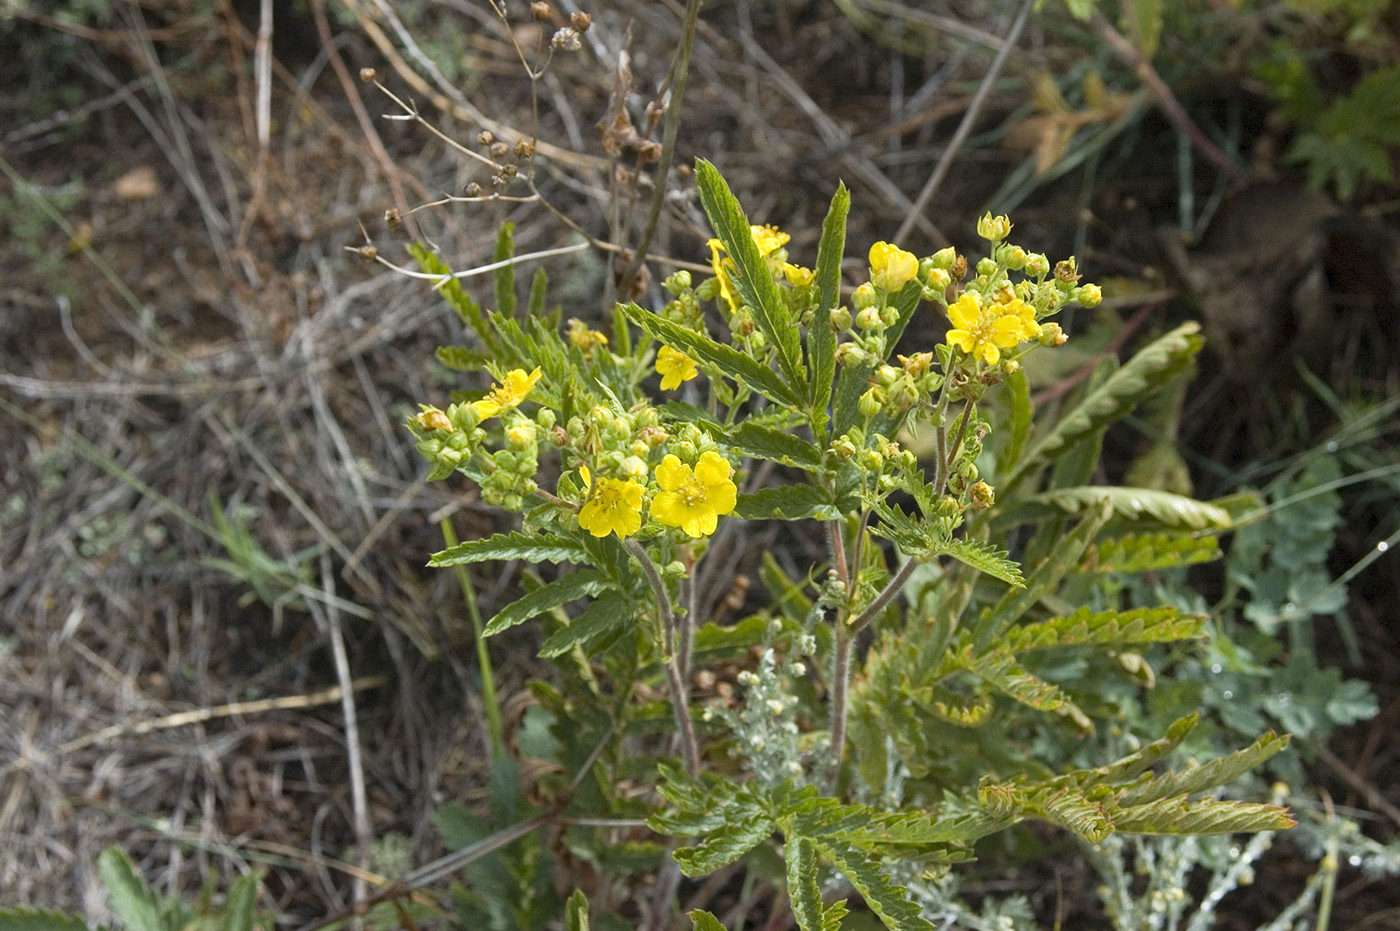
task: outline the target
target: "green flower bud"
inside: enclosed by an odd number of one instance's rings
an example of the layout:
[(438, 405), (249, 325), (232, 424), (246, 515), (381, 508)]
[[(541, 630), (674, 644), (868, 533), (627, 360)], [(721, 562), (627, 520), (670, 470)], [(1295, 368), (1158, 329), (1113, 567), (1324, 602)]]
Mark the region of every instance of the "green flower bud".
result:
[(835, 359), (838, 365), (844, 366), (859, 365), (869, 361), (869, 356), (862, 347), (853, 342), (844, 342), (837, 345), (835, 352)]
[(541, 407), (537, 413), (536, 418), (536, 422), (544, 430), (549, 431), (555, 426), (557, 415), (552, 409)]
[(873, 306), (867, 306), (859, 311), (856, 317), (855, 324), (861, 329), (868, 331), (880, 329), (883, 325), (880, 310)]
[(1087, 308), (1092, 308), (1097, 306), (1102, 300), (1102, 293), (1100, 288), (1094, 284), (1087, 284), (1077, 289), (1074, 299), (1083, 306)]
[(643, 479), (648, 473), (648, 467), (644, 460), (635, 454), (623, 459), (619, 471), (620, 478), (629, 479)]
[(860, 396), (858, 403), (859, 409), (865, 417), (873, 417), (880, 413), (886, 400), (884, 391), (877, 386), (873, 386)]
[(829, 322), (833, 330), (839, 333), (850, 329), (852, 321), (852, 315), (849, 309), (845, 305), (832, 309), (829, 313)]
[(886, 328), (894, 326), (898, 322), (899, 316), (899, 309), (891, 305), (886, 305), (880, 312), (880, 323)]
[(957, 256), (956, 249), (951, 246), (942, 249), (932, 255), (929, 258), (933, 267), (947, 271), (952, 268)]
[(1048, 274), (1050, 267), (1048, 258), (1044, 254), (1032, 253), (1027, 255), (1023, 267), (1026, 274), (1036, 277), (1040, 277)]
[(687, 270), (679, 270), (667, 278), (662, 286), (670, 293), (677, 296), (690, 287), (692, 282), (691, 273)]
[(977, 221), (976, 230), (979, 237), (992, 241), (1004, 239), (1010, 232), (1012, 225), (1007, 216), (994, 216), (989, 212)]
[(878, 304), (880, 299), (877, 291), (873, 284), (866, 282), (855, 289), (852, 295), (852, 305), (857, 312)]
[(978, 261), (975, 267), (977, 274), (984, 278), (990, 278), (997, 270), (997, 263), (992, 258), (983, 258)]
[(842, 461), (846, 461), (852, 458), (857, 452), (857, 446), (848, 438), (844, 436), (835, 441), (832, 445), (831, 450), (832, 454)]
[(646, 442), (639, 438), (631, 443), (628, 447), (628, 451), (632, 457), (641, 458), (645, 458), (648, 454), (651, 448)]
[[(931, 300), (935, 300), (942, 297), (952, 282), (951, 275), (944, 268), (932, 268), (926, 279), (925, 298)], [(928, 292), (932, 292), (933, 296), (929, 296)]]
[(536, 440), (536, 427), (533, 422), (521, 419), (511, 424), (506, 431), (506, 442), (509, 449), (519, 451), (534, 447)]
[(892, 386), (899, 377), (902, 370), (894, 367), (887, 364), (881, 363), (874, 372), (876, 383), (883, 388), (888, 388)]

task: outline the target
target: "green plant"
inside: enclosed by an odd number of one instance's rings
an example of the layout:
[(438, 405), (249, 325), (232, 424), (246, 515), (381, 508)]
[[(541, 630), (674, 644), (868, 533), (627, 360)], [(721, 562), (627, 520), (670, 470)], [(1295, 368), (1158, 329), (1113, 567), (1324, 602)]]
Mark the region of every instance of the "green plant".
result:
[[(252, 931), (273, 926), (272, 916), (257, 909), (262, 875), (251, 873), (234, 878), (220, 897), (216, 886), (208, 884), (192, 902), (173, 896), (162, 896), (151, 889), (130, 857), (118, 848), (103, 850), (98, 859), (98, 869), (108, 894), (109, 906), (125, 931)], [(79, 916), (50, 909), (0, 907), (0, 931), (88, 931), (102, 926), (93, 926)]]
[[(950, 248), (922, 259), (884, 242), (869, 248), (869, 275), (843, 304), (840, 271), (849, 198), (843, 187), (833, 197), (812, 269), (791, 262), (781, 231), (750, 224), (717, 170), (702, 161), (695, 177), (712, 228), (710, 279), (679, 272), (665, 282), (671, 300), (657, 312), (624, 304), (607, 334), (547, 311), (547, 278), (537, 271), (524, 304), (516, 297), (510, 228), (498, 239), (493, 310), (478, 305), (440, 258), (417, 246), (414, 255), (472, 335), (474, 345), (440, 349), (438, 359), (463, 371), (491, 370), (497, 386), (421, 412), (407, 422), (436, 479), (460, 472), (480, 487), (483, 500), (521, 514), (521, 527), (449, 547), (430, 562), (450, 567), (511, 558), (530, 564), (520, 594), (484, 626), (491, 637), (538, 618), (555, 678), (530, 685), (538, 707), (533, 745), (559, 768), (537, 777), (535, 816), (561, 826), (560, 843), (494, 862), (524, 888), (547, 849), (600, 871), (654, 867), (663, 848), (686, 875), (698, 877), (738, 865), (771, 881), (803, 931), (837, 928), (848, 906), (823, 887), (853, 889), (889, 928), (926, 928), (924, 882), (900, 863), (943, 874), (971, 856), (973, 842), (1029, 819), (1048, 821), (1091, 843), (1119, 834), (1196, 835), (1285, 828), (1293, 823), (1282, 808), (1201, 797), (1279, 752), (1287, 741), (1269, 732), (1245, 748), (1172, 771), (1161, 768), (1198, 723), (1187, 714), (1118, 757), (1068, 766), (1061, 748), (1115, 720), (1102, 683), (1145, 682), (1152, 674), (1137, 649), (1206, 637), (1208, 618), (1169, 607), (1126, 610), (1092, 603), (1106, 573), (1155, 571), (1215, 557), (1230, 511), (1169, 492), (1091, 484), (1106, 427), (1186, 371), (1201, 343), (1192, 324), (1161, 335), (1121, 367), (1110, 360), (1055, 412), (1035, 412), (1021, 358), (1065, 339), (1051, 318), (1066, 302), (1098, 303), (1071, 259), (1056, 264), (1007, 241), (1009, 220), (988, 215), (977, 226), (990, 255), (972, 262)], [(706, 594), (728, 586), (714, 555), (737, 532), (732, 517), (820, 528), (828, 559), (790, 575), (770, 558), (762, 569), (769, 605), (731, 625), (704, 621)], [(910, 320), (925, 302), (952, 321), (943, 343), (895, 357)], [(661, 837), (698, 839), (690, 846), (650, 842), (621, 857), (606, 832), (641, 817)], [(492, 927), (527, 927), (543, 916), (496, 912)], [(1099, 683), (1074, 692), (1058, 683), (1088, 669)], [(927, 462), (910, 450), (915, 432), (929, 438)], [(477, 923), (485, 903), (469, 899), (462, 920)], [(694, 720), (698, 688), (714, 689)]]

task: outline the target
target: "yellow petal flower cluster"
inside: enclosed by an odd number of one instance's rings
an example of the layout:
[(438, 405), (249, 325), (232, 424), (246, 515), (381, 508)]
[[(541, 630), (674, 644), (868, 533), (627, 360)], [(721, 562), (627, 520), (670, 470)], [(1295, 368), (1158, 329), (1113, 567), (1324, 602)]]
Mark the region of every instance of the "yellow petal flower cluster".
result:
[(732, 512), (736, 506), (737, 488), (731, 478), (733, 470), (728, 461), (713, 451), (707, 451), (701, 455), (693, 470), (673, 454), (668, 454), (657, 467), (655, 473), (660, 490), (651, 503), (651, 514), (660, 524), (679, 528), (692, 537), (708, 536), (716, 530), (718, 517)]
[(1034, 318), (1034, 308), (1020, 299), (986, 305), (978, 293), (966, 290), (948, 309), (948, 315), (954, 327), (947, 332), (947, 342), (989, 365), (994, 365), (1000, 360), (1001, 350), (1013, 348), (1021, 342), (1038, 337), (1041, 333), (1041, 328)]
[(682, 383), (697, 377), (697, 366), (695, 361), (682, 352), (664, 344), (658, 354), (655, 365), (656, 370), (662, 377), (661, 390), (672, 390), (679, 387)]
[(486, 420), (518, 406), (526, 397), (541, 375), (541, 371), (538, 367), (529, 373), (519, 369), (509, 371), (500, 385), (494, 388), (483, 398), (473, 403), (473, 407), (480, 420)]
[(590, 492), (579, 514), (579, 526), (596, 537), (603, 537), (615, 532), (619, 538), (625, 538), (638, 532), (642, 524), (641, 511), (645, 488), (635, 481), (610, 478), (601, 479), (596, 489), (591, 489), (591, 476), (585, 466), (580, 470), (586, 486)]
[[(725, 247), (718, 238), (712, 238), (707, 244), (711, 252), (711, 267), (715, 275), (720, 280), (721, 293), (731, 312), (737, 312), (738, 300), (729, 271), (734, 267), (733, 262), (725, 257)], [(782, 248), (791, 239), (788, 234), (771, 225), (750, 225), (750, 233), (762, 256), (766, 259)]]
[(918, 274), (918, 261), (915, 255), (887, 242), (881, 241), (871, 245), (868, 256), (871, 276), (870, 281), (875, 287), (888, 292), (899, 290)]

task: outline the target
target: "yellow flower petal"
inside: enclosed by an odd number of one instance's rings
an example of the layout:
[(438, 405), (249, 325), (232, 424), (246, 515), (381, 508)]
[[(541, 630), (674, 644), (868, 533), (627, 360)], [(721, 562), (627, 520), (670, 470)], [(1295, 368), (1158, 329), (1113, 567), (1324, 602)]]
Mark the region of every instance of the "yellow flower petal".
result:
[(696, 362), (682, 352), (664, 344), (658, 354), (655, 365), (656, 371), (663, 376), (661, 384), (662, 390), (672, 390), (679, 387), (683, 382), (698, 377)]
[(620, 538), (625, 538), (638, 532), (641, 526), (641, 509), (645, 489), (636, 482), (610, 478), (600, 480), (596, 490), (585, 503), (579, 513), (579, 526), (597, 538), (614, 532)]
[(500, 386), (494, 388), (483, 398), (473, 403), (473, 407), (479, 419), (484, 420), (494, 417), (519, 405), (526, 397), (534, 385), (541, 378), (541, 369), (537, 367), (528, 374), (520, 369), (513, 370), (507, 373)]
[(1021, 340), (1023, 323), (1019, 318), (1011, 315), (1004, 315), (997, 318), (991, 328), (990, 341), (996, 346), (1003, 349), (1015, 347)]
[(948, 315), (957, 330), (972, 331), (980, 326), (982, 315), (981, 304), (974, 292), (965, 292), (955, 302), (948, 307)]
[(708, 536), (716, 529), (718, 516), (732, 512), (737, 503), (737, 489), (731, 479), (732, 468), (725, 459), (711, 450), (701, 456), (694, 471), (673, 455), (667, 455), (656, 469), (657, 480), (662, 489), (652, 498), (651, 516), (664, 525), (679, 528), (692, 537)]

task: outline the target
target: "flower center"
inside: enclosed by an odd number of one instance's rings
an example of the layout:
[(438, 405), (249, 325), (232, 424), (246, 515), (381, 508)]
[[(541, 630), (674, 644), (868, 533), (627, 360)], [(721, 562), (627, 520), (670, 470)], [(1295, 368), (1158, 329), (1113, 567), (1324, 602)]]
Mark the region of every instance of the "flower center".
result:
[(683, 482), (678, 490), (680, 495), (687, 506), (692, 507), (702, 504), (706, 501), (708, 496), (705, 486), (695, 477)]

